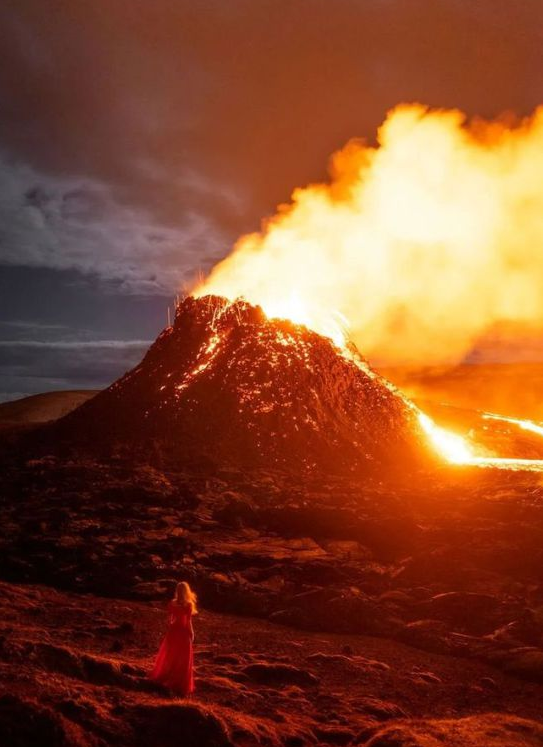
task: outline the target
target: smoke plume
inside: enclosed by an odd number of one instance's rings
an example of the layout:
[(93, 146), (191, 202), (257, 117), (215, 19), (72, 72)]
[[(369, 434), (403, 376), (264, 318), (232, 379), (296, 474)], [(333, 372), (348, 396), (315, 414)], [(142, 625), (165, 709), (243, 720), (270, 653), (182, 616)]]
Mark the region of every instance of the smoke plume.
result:
[(391, 363), (445, 363), (460, 361), (486, 330), (500, 322), (541, 324), (543, 315), (543, 106), (526, 120), (467, 121), (458, 110), (431, 110), (419, 104), (396, 106), (379, 129), (376, 148), (361, 140), (353, 140), (331, 157), (329, 182), (294, 190), (290, 204), (280, 206), (275, 216), (264, 222), (261, 232), (241, 237), (230, 254), (196, 290), (196, 295), (215, 293), (233, 299), (240, 297), (261, 305), (269, 316), (286, 316), (326, 334), (345, 318), (349, 324), (349, 335), (367, 356)]

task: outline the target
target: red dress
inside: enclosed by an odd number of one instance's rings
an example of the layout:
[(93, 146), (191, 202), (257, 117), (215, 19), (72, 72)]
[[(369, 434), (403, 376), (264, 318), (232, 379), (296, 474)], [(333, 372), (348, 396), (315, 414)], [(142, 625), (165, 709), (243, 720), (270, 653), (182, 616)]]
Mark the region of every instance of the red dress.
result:
[(150, 675), (151, 679), (183, 695), (188, 695), (194, 691), (193, 663), (193, 651), (191, 631), (191, 623), (192, 609), (191, 605), (179, 606), (172, 601), (168, 604), (169, 626), (165, 636), (162, 640), (153, 670)]

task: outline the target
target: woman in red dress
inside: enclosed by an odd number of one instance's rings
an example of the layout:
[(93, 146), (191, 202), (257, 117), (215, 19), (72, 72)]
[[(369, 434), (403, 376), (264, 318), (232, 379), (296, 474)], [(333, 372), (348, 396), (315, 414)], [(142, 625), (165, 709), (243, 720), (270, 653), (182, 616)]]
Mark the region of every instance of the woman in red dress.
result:
[(194, 691), (193, 662), (193, 649), (194, 631), (192, 625), (192, 615), (197, 614), (196, 602), (197, 598), (187, 582), (180, 582), (177, 586), (175, 596), (168, 604), (169, 624), (168, 629), (161, 643), (154, 668), (150, 675), (151, 679), (182, 695), (188, 695)]

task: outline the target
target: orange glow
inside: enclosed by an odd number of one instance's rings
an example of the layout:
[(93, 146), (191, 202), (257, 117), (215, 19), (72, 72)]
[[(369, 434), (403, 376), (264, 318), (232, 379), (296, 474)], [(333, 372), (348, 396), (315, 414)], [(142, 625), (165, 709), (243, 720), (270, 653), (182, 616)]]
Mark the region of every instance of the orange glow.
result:
[[(331, 182), (294, 190), (291, 204), (280, 206), (276, 215), (264, 223), (261, 232), (240, 237), (233, 250), (192, 293), (198, 297), (209, 294), (260, 305), (268, 317), (289, 319), (331, 339), (344, 355), (350, 355), (347, 343), (351, 338), (366, 355), (393, 363), (407, 362), (429, 364), (459, 361), (492, 324), (505, 321), (543, 323), (543, 220), (543, 107), (516, 126), (478, 121), (467, 125), (461, 111), (432, 111), (420, 104), (396, 106), (379, 130), (376, 149), (354, 139), (331, 158)], [(442, 458), (452, 464), (543, 471), (543, 460), (504, 459), (483, 453), (466, 439), (442, 428), (387, 382), (416, 415), (421, 429)], [(543, 425), (486, 414), (487, 418), (507, 421), (543, 436)], [(214, 353), (204, 350), (199, 368), (207, 366)], [(356, 361), (368, 375), (376, 375), (363, 361)]]
[(434, 447), (439, 454), (449, 462), (455, 464), (467, 464), (471, 463), (474, 457), (464, 438), (436, 425), (430, 417), (422, 412), (419, 412), (419, 422), (425, 432), (430, 439)]
[[(451, 464), (520, 471), (543, 472), (543, 460), (531, 459), (501, 458), (503, 457), (478, 455), (475, 446), (470, 446), (466, 439), (436, 425), (430, 417), (420, 411), (419, 421), (424, 431), (438, 454)], [(523, 422), (525, 429), (543, 435), (543, 429), (528, 421), (516, 421), (496, 415), (488, 414), (485, 416), (490, 419), (501, 420), (518, 424)]]
[(214, 294), (233, 300), (240, 297), (261, 306), (269, 317), (287, 317), (339, 341), (343, 333), (341, 318), (349, 319), (349, 336), (367, 356), (387, 364), (410, 363), (427, 365), (460, 361), (490, 325), (503, 321), (543, 324), (543, 220), (543, 106), (531, 118), (516, 124), (474, 122), (466, 126), (461, 111), (433, 111), (416, 104), (399, 106), (390, 112), (378, 133), (378, 148), (354, 139), (331, 158), (331, 182), (294, 190), (290, 204), (281, 206), (274, 217), (264, 222), (261, 232), (241, 237), (231, 254), (214, 268), (209, 277), (194, 291), (195, 295)]
[(535, 434), (543, 436), (543, 425), (538, 424), (528, 420), (518, 419), (503, 416), (490, 413), (485, 413), (482, 415), (483, 419), (499, 421), (515, 425), (521, 429), (535, 433)]

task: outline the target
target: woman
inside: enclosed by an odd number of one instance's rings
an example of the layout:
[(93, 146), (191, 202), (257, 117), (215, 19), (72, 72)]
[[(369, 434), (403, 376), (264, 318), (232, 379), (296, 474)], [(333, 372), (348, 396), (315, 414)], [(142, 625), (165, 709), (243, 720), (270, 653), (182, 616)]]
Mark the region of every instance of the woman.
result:
[(193, 648), (194, 632), (192, 624), (192, 616), (197, 613), (197, 598), (187, 582), (181, 582), (177, 584), (175, 597), (168, 603), (169, 627), (159, 649), (154, 668), (150, 676), (153, 680), (182, 695), (188, 695), (194, 691), (193, 664)]

